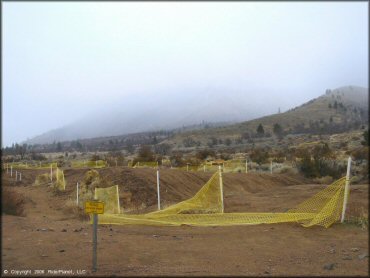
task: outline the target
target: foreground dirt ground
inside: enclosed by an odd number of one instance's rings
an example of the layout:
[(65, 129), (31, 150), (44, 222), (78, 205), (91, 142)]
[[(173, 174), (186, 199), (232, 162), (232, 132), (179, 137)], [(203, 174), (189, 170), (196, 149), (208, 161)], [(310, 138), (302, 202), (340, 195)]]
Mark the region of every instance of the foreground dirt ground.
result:
[[(368, 230), (354, 224), (347, 223), (334, 225), (327, 229), (320, 227), (304, 228), (297, 224), (251, 225), (223, 227), (194, 227), (190, 226), (168, 227), (98, 225), (98, 270), (94, 275), (141, 276), (157, 276), (172, 275), (193, 276), (226, 275), (251, 276), (294, 276), (311, 275), (320, 276), (353, 275), (368, 276)], [(2, 180), (4, 186), (10, 186), (26, 197), (26, 213), (25, 217), (2, 215), (2, 276), (21, 276), (20, 270), (30, 270), (32, 275), (37, 270), (43, 270), (46, 276), (51, 276), (51, 271), (65, 270), (67, 276), (76, 275), (91, 276), (92, 246), (92, 227), (88, 222), (79, 220), (65, 209), (66, 203), (73, 194), (73, 186), (63, 195), (55, 195), (51, 188), (31, 186), (36, 174), (31, 172), (17, 185), (4, 174)], [(280, 176), (271, 177), (249, 174), (225, 174), (225, 211), (282, 211), (303, 200), (324, 187), (320, 185), (302, 184), (294, 184), (294, 179), (289, 180), (288, 185), (283, 187)], [(367, 215), (368, 197), (368, 185), (353, 185), (351, 189), (348, 216)], [(169, 192), (172, 186), (179, 199), (184, 199), (198, 190), (208, 177), (207, 173), (187, 175), (196, 188), (189, 190), (185, 188), (183, 192), (168, 180), (164, 179)], [(74, 185), (77, 173), (66, 173), (66, 181)], [(152, 172), (147, 169), (138, 169), (135, 173), (152, 178)], [(236, 180), (245, 185), (237, 186)], [(121, 170), (128, 175), (127, 170)]]

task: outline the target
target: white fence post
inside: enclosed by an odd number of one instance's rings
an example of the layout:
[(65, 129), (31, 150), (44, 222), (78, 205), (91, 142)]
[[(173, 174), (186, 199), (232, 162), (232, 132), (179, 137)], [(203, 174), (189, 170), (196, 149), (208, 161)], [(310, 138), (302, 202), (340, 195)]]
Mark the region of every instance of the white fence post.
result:
[(16, 173), (15, 178), (16, 182), (17, 181), (18, 173), (16, 170), (15, 175)]
[(159, 174), (159, 169), (157, 169), (157, 189), (158, 205), (158, 210), (162, 209), (160, 207), (160, 189)]
[(246, 158), (246, 164), (245, 165), (246, 169), (246, 173), (248, 173), (248, 160)]
[(270, 172), (272, 175), (273, 171), (273, 164), (271, 159), (270, 166)]
[(13, 168), (11, 164), (11, 166), (11, 178), (12, 176), (12, 170)]
[(120, 213), (120, 206), (119, 193), (119, 189), (117, 184), (116, 187), (117, 197), (118, 209), (118, 213)]
[(22, 176), (20, 171), (19, 176), (19, 181), (21, 181)]
[(76, 187), (77, 191), (76, 198), (76, 203), (78, 207), (79, 204), (79, 184), (77, 181)]
[(63, 176), (62, 174), (63, 182), (63, 190), (65, 190), (65, 181), (64, 174), (62, 171)]
[(52, 177), (53, 172), (52, 167), (52, 162), (50, 165), (50, 178), (52, 183), (53, 178)]
[(221, 203), (222, 209), (222, 213), (224, 212), (224, 208), (223, 193), (223, 185), (222, 176), (221, 165), (219, 165), (219, 176), (220, 192)]
[(350, 172), (351, 164), (351, 157), (348, 158), (347, 168), (346, 179), (345, 184), (344, 197), (342, 213), (341, 219), (341, 223), (345, 222), (344, 221), (346, 208), (348, 199), (349, 187)]

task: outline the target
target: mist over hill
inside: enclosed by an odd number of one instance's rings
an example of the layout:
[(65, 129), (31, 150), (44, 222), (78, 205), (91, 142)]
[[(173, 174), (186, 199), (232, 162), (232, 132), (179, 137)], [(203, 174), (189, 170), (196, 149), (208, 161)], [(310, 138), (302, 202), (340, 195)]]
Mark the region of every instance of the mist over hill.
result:
[(229, 125), (222, 127), (217, 127), (201, 130), (191, 131), (179, 134), (167, 141), (168, 143), (181, 142), (184, 138), (191, 137), (195, 140), (203, 142), (207, 141), (210, 137), (223, 138), (241, 138), (245, 136), (255, 136), (258, 125), (262, 125), (266, 133), (273, 135), (273, 127), (276, 123), (280, 125), (284, 133), (289, 134), (307, 133), (316, 134), (345, 132), (352, 129), (360, 128), (360, 125), (369, 125), (368, 110), (368, 88), (353, 86), (345, 86), (335, 89), (327, 89), (322, 95), (299, 106), (293, 107), (287, 111), (282, 113), (277, 113), (251, 120)]
[[(268, 96), (265, 92), (250, 94), (244, 91), (233, 91), (212, 89), (201, 91), (182, 91), (174, 93), (165, 93), (132, 95), (121, 101), (117, 101), (111, 105), (103, 107), (94, 113), (67, 126), (50, 131), (25, 142), (29, 144), (40, 144), (81, 139), (121, 135), (140, 132), (179, 128), (183, 126), (198, 124), (204, 122), (230, 124), (227, 128), (222, 128), (223, 132), (234, 134), (238, 129), (253, 131), (260, 122), (269, 130), (275, 122), (282, 125), (284, 129), (295, 129), (300, 128), (304, 131), (304, 127), (318, 121), (322, 124), (326, 122), (339, 123), (363, 122), (368, 112), (368, 89), (355, 86), (346, 86), (332, 90), (328, 89), (320, 97), (311, 100), (295, 108), (291, 107), (287, 112), (276, 114), (278, 108), (285, 105), (293, 104), (295, 100), (288, 101)], [(207, 129), (207, 135), (220, 132), (220, 128)], [(201, 134), (205, 132), (201, 130), (196, 133)], [(334, 109), (335, 102), (338, 107)]]
[(52, 130), (26, 141), (29, 144), (38, 144), (51, 143), (55, 141), (66, 141), (80, 139), (129, 134), (139, 132), (178, 128), (184, 126), (199, 124), (203, 122), (216, 123), (232, 123), (249, 120), (276, 112), (281, 107), (287, 108), (299, 103), (299, 97), (287, 101), (277, 97), (269, 97), (268, 91), (237, 90), (208, 88), (201, 90), (183, 90), (145, 94), (133, 94), (121, 99), (115, 100), (109, 105), (105, 105), (93, 113), (66, 126)]

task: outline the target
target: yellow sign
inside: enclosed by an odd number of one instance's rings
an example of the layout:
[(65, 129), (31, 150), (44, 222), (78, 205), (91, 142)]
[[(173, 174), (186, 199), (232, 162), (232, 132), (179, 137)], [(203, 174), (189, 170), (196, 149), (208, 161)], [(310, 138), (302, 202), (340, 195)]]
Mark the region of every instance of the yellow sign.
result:
[(85, 204), (85, 213), (103, 214), (104, 212), (104, 202), (94, 201), (86, 201)]

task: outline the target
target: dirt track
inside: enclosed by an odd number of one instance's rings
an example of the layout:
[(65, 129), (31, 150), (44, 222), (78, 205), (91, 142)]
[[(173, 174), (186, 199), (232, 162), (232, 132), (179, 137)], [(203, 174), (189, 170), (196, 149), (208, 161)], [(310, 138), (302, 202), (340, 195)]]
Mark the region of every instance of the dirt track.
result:
[[(114, 226), (106, 225), (99, 226), (99, 244), (98, 249), (99, 275), (139, 276), (148, 275), (183, 275), (187, 276), (222, 275), (289, 275), (293, 276), (302, 275), (368, 275), (368, 231), (352, 224), (336, 224), (328, 229), (318, 227), (304, 228), (297, 224), (276, 224), (270, 225), (220, 227), (189, 227)], [(4, 174), (3, 179), (3, 186), (10, 186), (26, 196), (26, 217), (2, 215), (2, 272), (14, 270), (71, 270), (76, 274), (78, 270), (84, 270), (91, 276), (91, 225), (81, 221), (69, 214), (65, 207), (66, 201), (74, 195), (74, 184), (83, 177), (85, 170), (69, 170), (65, 172), (67, 183), (66, 194), (55, 195), (50, 188), (29, 186), (36, 175), (30, 172), (27, 179), (25, 172), (22, 182), (16, 185)], [(251, 174), (225, 174), (225, 211), (282, 211), (295, 205), (319, 190), (324, 186), (304, 184), (296, 178), (249, 173)], [(153, 194), (142, 195), (143, 191), (153, 191), (155, 204), (155, 172), (151, 169), (102, 169), (101, 175), (112, 179), (117, 177), (121, 192), (130, 192), (132, 199), (140, 202), (147, 198), (150, 203)], [(163, 199), (171, 203), (183, 200), (193, 195), (204, 183), (210, 177), (211, 173), (189, 173), (169, 170), (161, 172), (161, 182), (164, 192)], [(353, 185), (351, 189), (348, 216), (352, 216), (367, 212), (368, 185)], [(147, 210), (154, 208), (150, 204)]]

